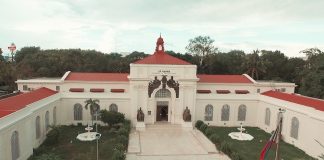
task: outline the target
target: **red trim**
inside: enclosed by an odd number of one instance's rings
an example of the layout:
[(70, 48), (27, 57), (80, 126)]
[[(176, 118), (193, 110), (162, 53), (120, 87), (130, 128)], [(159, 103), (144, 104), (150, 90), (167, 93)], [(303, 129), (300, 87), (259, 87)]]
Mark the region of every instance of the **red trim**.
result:
[(251, 83), (249, 84), (254, 83), (251, 80), (244, 75), (210, 75), (198, 74), (197, 76), (199, 79), (198, 83)]
[(324, 100), (318, 99), (313, 98), (300, 95), (292, 93), (292, 94), (280, 92), (278, 91), (267, 91), (263, 93), (262, 94), (262, 95), (272, 97), (277, 99), (281, 99), (282, 100), (287, 101), (298, 104), (314, 108), (321, 111), (324, 111)]
[(246, 94), (251, 93), (247, 90), (235, 90), (235, 93), (238, 94)]
[(85, 73), (75, 72), (71, 72), (65, 79), (65, 81), (115, 81), (120, 82), (118, 81), (127, 82), (128, 80), (128, 73)]
[(216, 90), (216, 93), (219, 94), (227, 94), (232, 93), (228, 90)]
[(116, 93), (124, 93), (125, 91), (125, 89), (111, 89), (111, 92)]
[(102, 88), (92, 88), (91, 87), (90, 92), (104, 92), (104, 89)]
[(69, 91), (72, 92), (84, 92), (84, 88), (70, 88)]
[(211, 93), (211, 90), (197, 90), (197, 93), (203, 94), (207, 94)]

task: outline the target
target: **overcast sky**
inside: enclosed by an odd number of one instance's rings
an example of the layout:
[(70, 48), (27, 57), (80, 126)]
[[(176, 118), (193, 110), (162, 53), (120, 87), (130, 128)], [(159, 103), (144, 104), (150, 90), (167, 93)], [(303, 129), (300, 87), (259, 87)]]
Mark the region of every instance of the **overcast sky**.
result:
[(324, 51), (324, 0), (194, 0), (67, 0), (0, 0), (0, 46), (4, 52), (8, 52), (7, 47), (14, 41), (18, 49), (25, 46), (39, 46), (44, 49), (61, 48), (71, 48), (94, 49), (107, 53), (112, 52), (122, 52), (143, 51), (151, 54), (154, 50), (155, 42), (160, 33), (164, 39), (166, 50), (172, 50), (178, 52), (184, 52), (189, 39), (199, 35), (207, 35), (213, 38), (217, 47), (222, 51), (228, 51), (234, 49), (239, 49), (249, 53), (253, 50), (257, 49), (280, 50), (290, 57), (303, 56), (299, 51), (310, 47), (317, 47)]

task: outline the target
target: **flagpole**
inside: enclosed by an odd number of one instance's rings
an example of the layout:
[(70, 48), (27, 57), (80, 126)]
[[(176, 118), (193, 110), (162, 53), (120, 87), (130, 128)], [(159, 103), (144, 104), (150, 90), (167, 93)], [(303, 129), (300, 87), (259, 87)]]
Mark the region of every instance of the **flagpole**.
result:
[(277, 145), (276, 149), (275, 160), (279, 160), (280, 158), (279, 151), (280, 145), (279, 145), (281, 137), (282, 125), (282, 120), (283, 116), (282, 115), (284, 111), (285, 113), (285, 110), (280, 108), (279, 111), (279, 117), (278, 128), (279, 128), (277, 137), (276, 138)]

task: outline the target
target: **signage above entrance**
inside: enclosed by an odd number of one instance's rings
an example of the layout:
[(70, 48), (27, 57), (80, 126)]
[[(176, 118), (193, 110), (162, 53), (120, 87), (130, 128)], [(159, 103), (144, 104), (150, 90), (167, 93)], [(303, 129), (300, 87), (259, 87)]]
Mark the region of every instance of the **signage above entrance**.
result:
[(161, 69), (157, 70), (157, 71), (152, 73), (152, 75), (174, 75), (175, 73), (168, 69)]

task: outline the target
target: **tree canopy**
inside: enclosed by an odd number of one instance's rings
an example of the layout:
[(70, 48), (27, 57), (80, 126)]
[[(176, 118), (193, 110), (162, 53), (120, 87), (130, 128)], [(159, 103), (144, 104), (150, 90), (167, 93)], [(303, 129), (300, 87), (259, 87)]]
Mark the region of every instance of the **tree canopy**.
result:
[[(178, 53), (169, 50), (165, 52), (171, 55), (197, 65), (197, 70), (198, 74), (242, 74), (246, 73), (257, 80), (271, 80), (297, 83), (297, 92), (309, 96), (320, 98), (324, 98), (324, 52), (317, 48), (311, 48), (300, 51), (308, 56), (305, 59), (296, 57), (289, 58), (282, 52), (277, 50), (273, 51), (267, 50), (255, 50), (250, 53), (246, 53), (241, 50), (233, 50), (226, 52), (219, 51), (217, 46), (214, 46), (214, 40), (208, 36), (199, 36), (189, 40), (187, 47), (187, 53)], [(119, 53), (113, 53), (107, 54), (93, 50), (69, 49), (48, 49), (44, 50), (39, 47), (31, 47), (24, 47), (17, 51), (14, 63), (2, 61), (0, 55), (0, 88), (6, 88), (10, 92), (16, 89), (15, 81), (18, 79), (23, 79), (35, 77), (61, 77), (66, 71), (83, 72), (112, 72), (129, 73), (129, 64), (141, 59), (149, 55), (143, 52), (135, 51), (127, 55), (123, 55)]]

